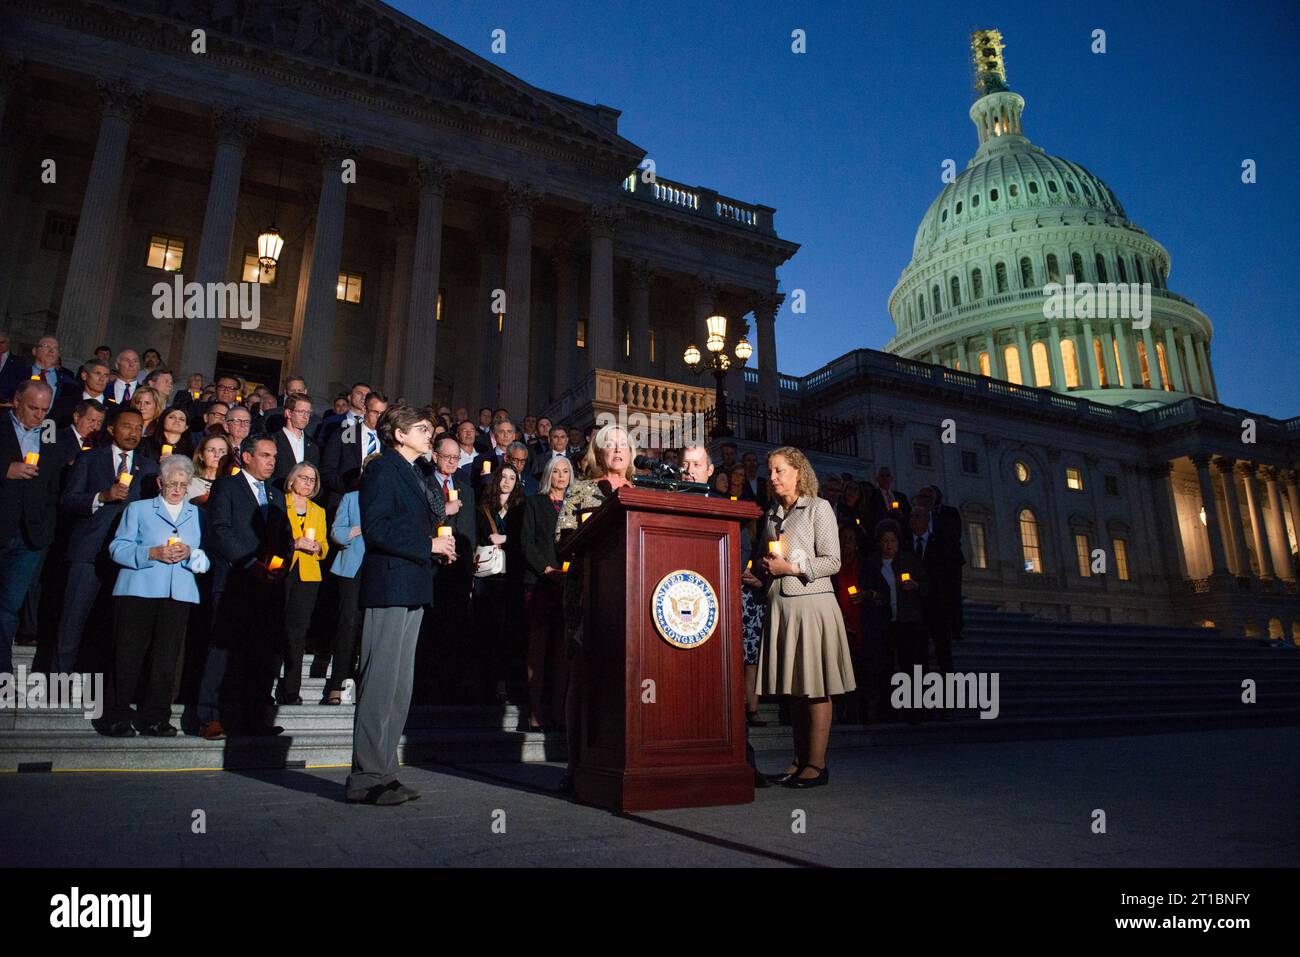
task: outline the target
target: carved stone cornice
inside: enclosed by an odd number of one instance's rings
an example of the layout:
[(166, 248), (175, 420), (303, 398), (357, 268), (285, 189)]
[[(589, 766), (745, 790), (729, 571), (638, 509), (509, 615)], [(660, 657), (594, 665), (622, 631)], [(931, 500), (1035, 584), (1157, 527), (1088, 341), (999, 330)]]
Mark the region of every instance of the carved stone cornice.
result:
[(452, 167), (439, 158), (435, 157), (422, 157), (417, 160), (416, 168), (411, 175), (411, 184), (416, 187), (422, 192), (431, 192), (441, 196), (445, 194), (446, 188), (454, 172)]
[(131, 124), (145, 108), (145, 96), (142, 88), (122, 78), (108, 77), (97, 77), (96, 84), (102, 111), (107, 116), (113, 116), (124, 120)]
[(615, 203), (592, 204), (587, 211), (586, 220), (589, 232), (593, 238), (613, 238), (622, 217), (621, 207)]
[(315, 154), (318, 161), (324, 166), (337, 166), (342, 160), (350, 158), (355, 159), (359, 151), (359, 145), (341, 133), (321, 133), (315, 147)]
[(1256, 463), (1248, 461), (1238, 461), (1236, 468), (1237, 474), (1245, 479), (1249, 480), (1255, 477), (1257, 469)]

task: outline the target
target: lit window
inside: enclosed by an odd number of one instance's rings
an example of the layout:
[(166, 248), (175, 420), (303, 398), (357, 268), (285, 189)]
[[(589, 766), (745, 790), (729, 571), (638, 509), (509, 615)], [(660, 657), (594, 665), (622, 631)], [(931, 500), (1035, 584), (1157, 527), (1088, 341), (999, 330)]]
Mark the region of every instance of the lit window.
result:
[(1136, 344), (1139, 368), (1143, 388), (1151, 388), (1152, 384), (1149, 359), (1146, 351), (1144, 342), (1139, 340)]
[(1126, 541), (1120, 538), (1115, 538), (1112, 543), (1115, 557), (1116, 571), (1119, 581), (1129, 581), (1129, 572)]
[(362, 285), (362, 278), (360, 274), (345, 272), (339, 272), (336, 290), (336, 300), (356, 304), (361, 303)]
[(1037, 386), (1046, 388), (1052, 384), (1051, 380), (1050, 363), (1046, 344), (1041, 341), (1035, 341), (1031, 347), (1032, 362)]
[(970, 557), (972, 567), (976, 569), (988, 569), (988, 564), (984, 523), (977, 522), (969, 522), (968, 527), (968, 539), (970, 543)]
[(649, 332), (649, 361), (654, 364), (655, 360), (655, 336), (654, 331), (652, 328)]
[(1028, 483), (1030, 477), (1030, 471), (1026, 463), (1022, 461), (1015, 461), (1014, 470), (1017, 480), (1022, 484)]
[(1061, 352), (1066, 389), (1073, 389), (1079, 387), (1079, 367), (1074, 340), (1066, 338), (1061, 340)]
[(1009, 345), (1004, 348), (1003, 360), (1007, 380), (1015, 384), (1023, 384), (1023, 379), (1018, 349), (1016, 346)]
[(1117, 339), (1112, 338), (1112, 343), (1117, 377), (1121, 388), (1128, 384), (1124, 381), (1123, 372), (1123, 365), (1120, 359), (1119, 345)]
[(1103, 348), (1100, 339), (1095, 337), (1093, 341), (1094, 354), (1099, 382), (1099, 387), (1104, 388), (1108, 386), (1108, 377), (1104, 359)]
[(1074, 536), (1075, 542), (1079, 573), (1081, 577), (1091, 577), (1091, 567), (1090, 548), (1088, 538), (1086, 534), (1077, 534)]
[(631, 344), (630, 329), (625, 329), (625, 339), (624, 348), (625, 357), (630, 357), (631, 353)]
[(1032, 511), (1024, 508), (1019, 515), (1019, 521), (1024, 567), (1024, 571), (1032, 573), (1042, 573), (1041, 551), (1039, 544), (1039, 531), (1037, 519)]
[(1156, 352), (1164, 390), (1167, 391), (1173, 391), (1173, 386), (1170, 377), (1169, 370), (1166, 359), (1164, 344), (1160, 342), (1156, 342)]
[(178, 272), (182, 269), (184, 252), (184, 240), (176, 237), (157, 234), (151, 236), (147, 260), (147, 266), (151, 268), (157, 268), (169, 271)]
[(990, 353), (984, 352), (979, 353), (979, 362), (980, 374), (987, 377), (991, 377)]
[(1081, 470), (1074, 467), (1067, 467), (1066, 472), (1066, 482), (1067, 488), (1077, 491), (1082, 491), (1084, 487)]
[(276, 267), (263, 267), (259, 261), (258, 255), (255, 250), (246, 250), (243, 264), (242, 281), (247, 282), (257, 282), (261, 284), (273, 285), (275, 281)]
[(586, 344), (586, 323), (584, 319), (579, 319), (577, 325), (577, 342), (576, 344), (578, 348), (585, 348)]

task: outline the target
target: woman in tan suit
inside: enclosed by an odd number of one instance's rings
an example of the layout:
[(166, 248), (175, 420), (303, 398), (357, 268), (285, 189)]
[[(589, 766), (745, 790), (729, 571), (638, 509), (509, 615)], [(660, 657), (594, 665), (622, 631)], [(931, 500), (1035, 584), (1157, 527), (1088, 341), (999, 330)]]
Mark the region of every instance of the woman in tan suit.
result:
[[(755, 563), (765, 580), (768, 617), (759, 657), (757, 683), (760, 694), (788, 696), (796, 756), (784, 772), (771, 778), (772, 782), (795, 788), (821, 787), (829, 782), (825, 758), (832, 716), (831, 697), (856, 689), (844, 622), (830, 577), (840, 569), (839, 530), (832, 505), (819, 497), (816, 475), (804, 454), (792, 447), (781, 447), (767, 455), (772, 502), (763, 520), (756, 548), (761, 560)], [(780, 542), (775, 551), (768, 544)]]

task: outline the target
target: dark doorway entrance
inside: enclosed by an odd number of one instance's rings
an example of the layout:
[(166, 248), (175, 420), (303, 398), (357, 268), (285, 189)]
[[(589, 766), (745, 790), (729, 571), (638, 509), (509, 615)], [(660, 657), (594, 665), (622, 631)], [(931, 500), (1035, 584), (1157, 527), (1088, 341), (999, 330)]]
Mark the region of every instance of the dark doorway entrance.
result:
[(282, 362), (278, 360), (222, 352), (218, 352), (216, 366), (216, 375), (229, 374), (237, 376), (250, 384), (249, 388), (259, 385), (264, 386), (274, 393), (278, 393)]

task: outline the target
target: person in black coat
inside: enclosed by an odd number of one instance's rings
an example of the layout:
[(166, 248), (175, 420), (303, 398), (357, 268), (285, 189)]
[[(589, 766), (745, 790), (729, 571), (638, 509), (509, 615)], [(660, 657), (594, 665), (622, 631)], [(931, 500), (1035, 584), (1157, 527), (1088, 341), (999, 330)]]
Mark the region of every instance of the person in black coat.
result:
[[(308, 430), (312, 409), (310, 397), (300, 394), (293, 394), (285, 402), (284, 427), (268, 435), (276, 445), (276, 464), (272, 481), (281, 491), (285, 491), (284, 480), (295, 465), (302, 461), (308, 462), (320, 471), (321, 459), (321, 449), (311, 437)], [(298, 459), (294, 444), (296, 440), (302, 451), (302, 458)]]
[[(890, 676), (898, 670), (911, 674), (913, 665), (920, 664), (924, 670), (927, 639), (925, 603), (930, 581), (923, 565), (914, 555), (900, 550), (901, 527), (893, 520), (885, 519), (876, 528), (876, 554), (860, 562), (857, 600), (862, 607), (862, 629), (865, 642), (868, 673), (865, 680), (869, 686), (869, 716), (877, 721), (889, 714)], [(908, 711), (908, 722), (919, 720), (919, 714)]]
[[(47, 385), (29, 380), (15, 389), (13, 410), (0, 410), (0, 509), (0, 673), (13, 673), (12, 646), (18, 628), (19, 612), (49, 546), (54, 541), (59, 483), (69, 451), (58, 442), (41, 444), (41, 438), (46, 434), (42, 426), (50, 408), (53, 392)], [(27, 455), (38, 456), (35, 465), (25, 460)]]
[(945, 607), (947, 630), (951, 641), (961, 640), (964, 617), (962, 594), (963, 567), (966, 563), (962, 542), (962, 520), (959, 509), (943, 504), (941, 489), (934, 485), (923, 487), (917, 494), (915, 505), (930, 508), (929, 527), (942, 545), (945, 558), (944, 578), (935, 582), (936, 600), (942, 602)]
[(43, 336), (32, 349), (32, 361), (21, 361), (16, 358), (11, 358), (0, 373), (0, 403), (7, 403), (12, 401), (18, 389), (24, 382), (33, 381), (32, 376), (39, 376), (52, 390), (51, 407), (66, 393), (79, 390), (80, 384), (71, 371), (62, 365), (58, 340), (52, 336)]
[(909, 498), (901, 492), (894, 489), (892, 470), (887, 466), (881, 466), (878, 471), (876, 486), (867, 497), (868, 503), (869, 522), (874, 529), (881, 521), (888, 519), (898, 522), (901, 529), (906, 528), (910, 506)]
[[(555, 534), (559, 516), (575, 471), (567, 456), (559, 456), (547, 461), (541, 476), (542, 491), (525, 499), (521, 533), (524, 564), (524, 610), (528, 623), (527, 680), (530, 706), (526, 730), (543, 731), (548, 726), (563, 726), (568, 666), (564, 645), (563, 591), (563, 564), (557, 556)], [(543, 696), (548, 676), (551, 686), (549, 715), (544, 718)]]
[(333, 514), (343, 494), (359, 481), (362, 461), (371, 454), (379, 452), (382, 444), (376, 430), (381, 417), (388, 408), (388, 398), (381, 392), (371, 391), (365, 399), (365, 413), (360, 427), (334, 429), (322, 449), (320, 464), (321, 477), (327, 494), (324, 502), (327, 512)]
[(524, 496), (518, 470), (505, 463), (495, 471), (476, 511), (478, 542), (480, 546), (493, 545), (504, 551), (505, 571), (495, 575), (475, 577), (474, 603), (480, 646), (475, 676), (481, 681), (481, 700), (502, 700), (508, 693), (507, 678), (515, 673), (510, 664), (524, 650), (522, 529)]
[(352, 766), (344, 791), (347, 802), (380, 805), (398, 804), (419, 797), (419, 793), (397, 781), (398, 746), (411, 700), (415, 658), (422, 619), (433, 596), (433, 562), (456, 560), (454, 537), (434, 535), (443, 516), (437, 499), (416, 464), (418, 459), (432, 455), (433, 412), (397, 403), (380, 418), (378, 431), (384, 446), (382, 456), (364, 469), (359, 496), (362, 533), (367, 546), (361, 569), (360, 605), (364, 610)]
[(294, 545), (284, 494), (271, 483), (277, 456), (274, 442), (266, 436), (249, 436), (240, 444), (240, 472), (216, 479), (207, 500), (208, 519), (204, 549), (213, 562), (213, 626), (198, 699), (198, 714), (203, 738), (215, 741), (225, 737), (221, 692), (229, 668), (235, 674), (240, 692), (240, 728), (245, 734), (272, 735), (284, 731), (271, 720), (274, 709), (275, 654), (283, 629), (283, 577), (291, 562)]
[[(157, 495), (158, 462), (140, 450), (144, 421), (139, 411), (120, 405), (113, 410), (113, 418), (106, 430), (111, 442), (77, 457), (59, 501), (62, 511), (71, 518), (67, 541), (64, 608), (59, 625), (52, 670), (58, 674), (75, 671), (85, 632), (100, 593), (110, 595), (118, 567), (107, 555), (107, 546), (128, 503)], [(104, 667), (91, 670), (107, 670), (108, 656), (96, 661)], [(107, 616), (96, 624), (108, 625)]]
[(960, 604), (960, 568), (963, 561), (959, 546), (952, 541), (950, 532), (936, 530), (928, 509), (915, 505), (909, 517), (909, 530), (905, 542), (905, 550), (913, 555), (924, 567), (931, 586), (931, 592), (925, 604), (927, 630), (934, 645), (937, 669), (945, 674), (953, 671), (951, 643), (952, 637), (951, 621), (954, 585), (957, 605)]

